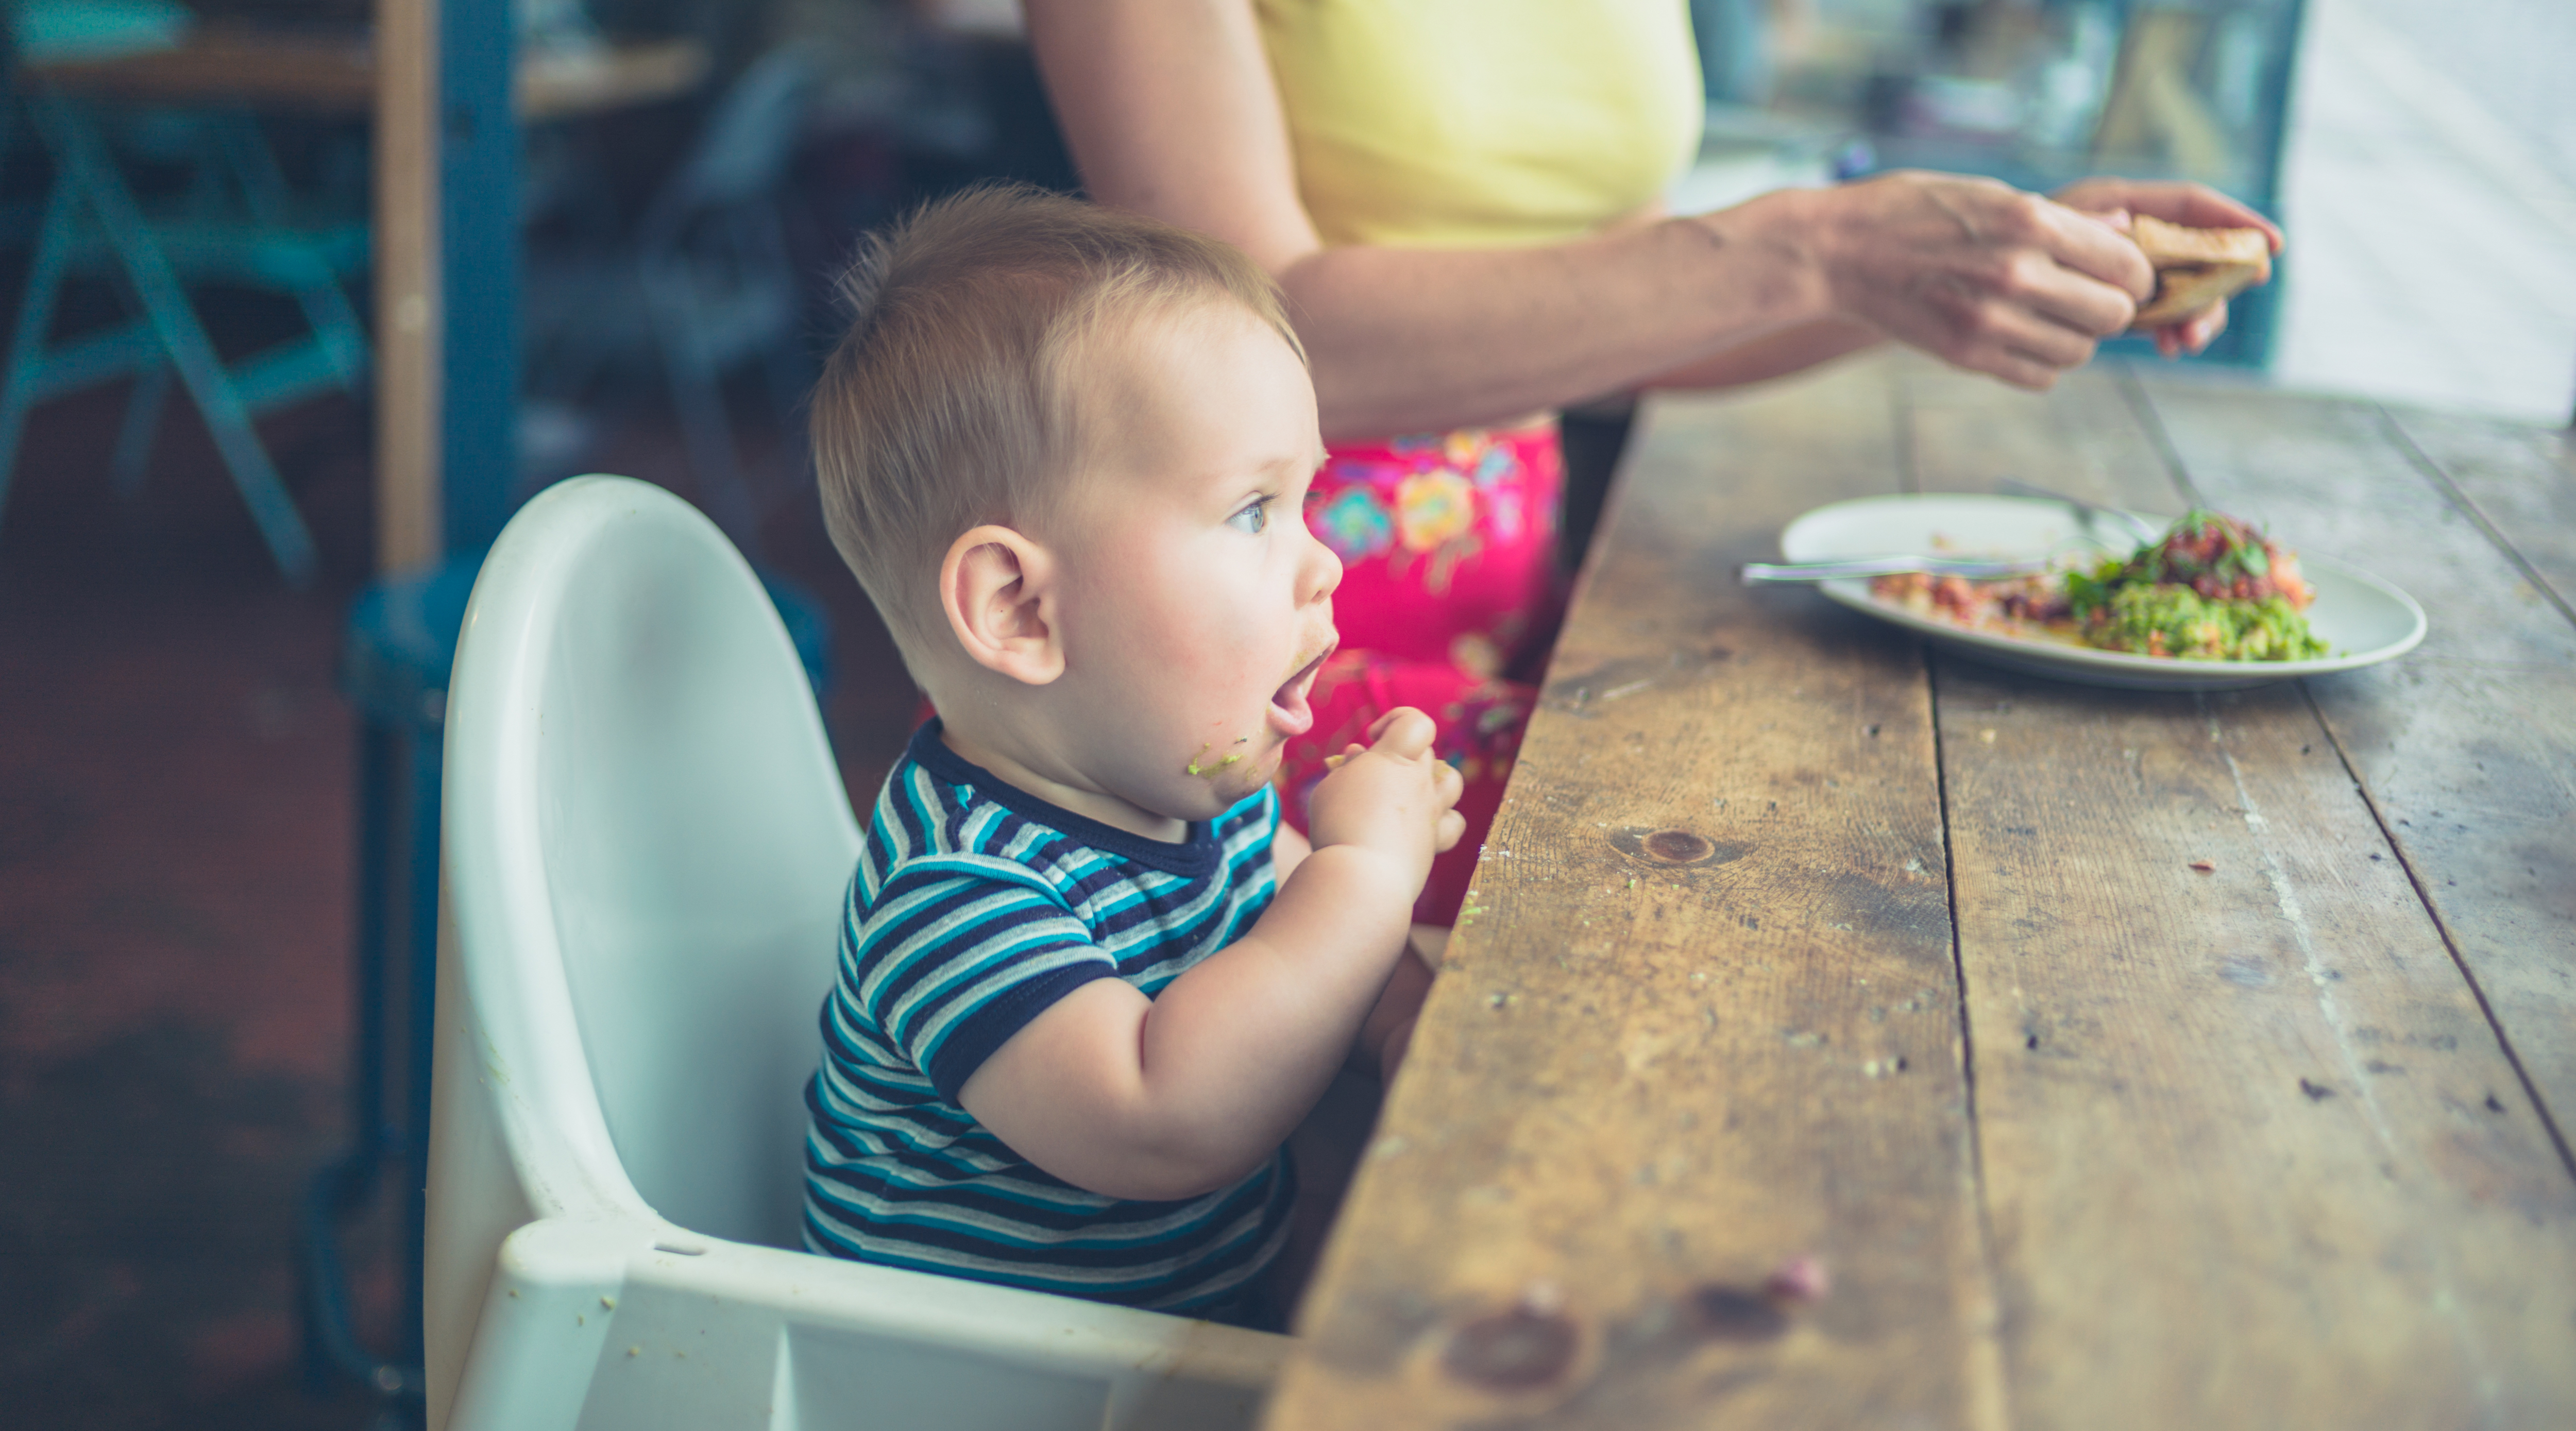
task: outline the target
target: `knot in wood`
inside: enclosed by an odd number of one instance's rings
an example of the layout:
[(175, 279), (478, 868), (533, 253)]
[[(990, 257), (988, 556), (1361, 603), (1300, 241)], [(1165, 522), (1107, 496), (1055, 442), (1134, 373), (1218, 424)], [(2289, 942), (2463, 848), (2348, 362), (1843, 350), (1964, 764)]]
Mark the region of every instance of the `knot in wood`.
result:
[(1644, 850), (1654, 858), (1677, 864), (1697, 863), (1708, 858), (1715, 850), (1714, 843), (1703, 837), (1684, 830), (1668, 829), (1650, 833), (1643, 841)]
[(1442, 1359), (1444, 1370), (1455, 1379), (1491, 1390), (1511, 1392), (1538, 1388), (1561, 1378), (1573, 1362), (1579, 1335), (1572, 1321), (1561, 1313), (1516, 1307), (1475, 1319), (1454, 1330)]
[(1773, 1339), (1786, 1332), (1789, 1320), (1776, 1298), (1763, 1292), (1710, 1284), (1698, 1288), (1685, 1300), (1699, 1332), (1710, 1340), (1755, 1341)]
[(1750, 844), (1717, 842), (1688, 829), (1625, 826), (1612, 830), (1608, 842), (1622, 854), (1651, 865), (1663, 867), (1694, 867), (1725, 863), (1742, 857), (1752, 849)]

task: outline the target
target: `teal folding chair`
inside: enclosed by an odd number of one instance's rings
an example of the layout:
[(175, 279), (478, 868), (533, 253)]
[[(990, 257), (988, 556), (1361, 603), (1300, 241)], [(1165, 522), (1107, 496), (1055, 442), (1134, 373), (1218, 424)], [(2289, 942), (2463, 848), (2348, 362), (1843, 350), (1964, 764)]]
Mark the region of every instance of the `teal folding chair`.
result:
[[(128, 376), (135, 379), (111, 465), (118, 489), (129, 496), (139, 488), (173, 376), (198, 406), (237, 489), (281, 571), (297, 586), (309, 580), (317, 561), (311, 536), (252, 424), (261, 415), (330, 389), (355, 390), (367, 372), (367, 340), (340, 281), (366, 263), (367, 233), (363, 220), (301, 224), (292, 217), (286, 185), (251, 115), (217, 111), (152, 116), (184, 143), (192, 178), (173, 213), (147, 212), (124, 177), (109, 139), (110, 114), (40, 88), (15, 96), (54, 168), (0, 389), (0, 508), (5, 502), (29, 411), (50, 398)], [(216, 281), (289, 294), (300, 305), (309, 333), (228, 364), (212, 344), (188, 296), (188, 283)], [(64, 339), (52, 333), (65, 283), (83, 272), (104, 272), (138, 316)]]

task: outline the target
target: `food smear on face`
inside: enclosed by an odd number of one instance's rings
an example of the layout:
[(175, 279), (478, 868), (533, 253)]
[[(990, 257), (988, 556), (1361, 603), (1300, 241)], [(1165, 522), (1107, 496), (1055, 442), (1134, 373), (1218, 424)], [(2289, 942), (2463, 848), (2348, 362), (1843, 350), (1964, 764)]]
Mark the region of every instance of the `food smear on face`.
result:
[(1922, 616), (1970, 629), (2163, 658), (2218, 661), (2296, 661), (2326, 656), (2329, 648), (2310, 631), (2305, 614), (2314, 594), (2299, 572), (2296, 556), (2243, 521), (2195, 508), (2163, 535), (2122, 559), (1991, 582), (1917, 573), (1877, 577), (1871, 585), (1875, 598)]
[[(1221, 756), (1215, 754), (1211, 746), (1203, 743), (1198, 752), (1186, 763), (1184, 773), (1193, 777), (1213, 777), (1243, 761), (1245, 755), (1240, 751), (1229, 751)], [(1237, 737), (1233, 744), (1239, 746), (1248, 743), (1250, 736)]]

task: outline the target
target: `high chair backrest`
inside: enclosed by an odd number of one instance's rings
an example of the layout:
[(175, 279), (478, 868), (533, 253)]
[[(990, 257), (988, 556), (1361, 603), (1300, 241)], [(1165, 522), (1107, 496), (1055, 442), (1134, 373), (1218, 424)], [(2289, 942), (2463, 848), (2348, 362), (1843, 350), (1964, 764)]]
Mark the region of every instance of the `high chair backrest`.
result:
[[(731, 545), (693, 509), (656, 487), (624, 479), (588, 477), (559, 485), (530, 504), (534, 519), (494, 551), (478, 584), (452, 698), (477, 703), (451, 756), (451, 787), (467, 802), (488, 801), (511, 916), (528, 921), (521, 948), (554, 952), (574, 1028), (546, 1030), (548, 1040), (570, 1038), (585, 1067), (560, 1070), (592, 1086), (618, 1166), (646, 1205), (677, 1225), (737, 1240), (795, 1247), (801, 1190), (802, 1082), (818, 1062), (817, 1010), (833, 978), (837, 911), (857, 853), (857, 831), (802, 668), (759, 582)], [(473, 640), (484, 621), (509, 623), (507, 643)]]
[(1248, 1425), (1286, 1350), (1284, 1337), (795, 1251), (804, 1121), (800, 1087), (819, 1059), (818, 1010), (834, 976), (837, 924), (859, 837), (799, 661), (762, 587), (716, 526), (658, 487), (594, 476), (551, 487), (514, 517), (482, 567), (461, 635), (447, 704), (442, 905), (428, 1184), (425, 1394), (430, 1431), (651, 1431), (866, 1423), (879, 1431), (1195, 1431)]

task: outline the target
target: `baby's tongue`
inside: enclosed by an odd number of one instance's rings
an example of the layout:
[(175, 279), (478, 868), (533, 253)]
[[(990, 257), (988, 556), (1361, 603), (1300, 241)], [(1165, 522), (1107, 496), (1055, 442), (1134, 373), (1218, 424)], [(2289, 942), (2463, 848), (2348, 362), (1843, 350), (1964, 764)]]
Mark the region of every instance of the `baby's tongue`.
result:
[(1277, 707), (1295, 717), (1304, 717), (1307, 713), (1301, 672), (1299, 676), (1293, 677), (1274, 692), (1272, 703)]
[(1287, 718), (1282, 724), (1288, 727), (1288, 734), (1302, 734), (1312, 721), (1313, 717), (1308, 698), (1311, 680), (1320, 662), (1320, 657), (1302, 667), (1276, 689), (1271, 699), (1272, 705)]

